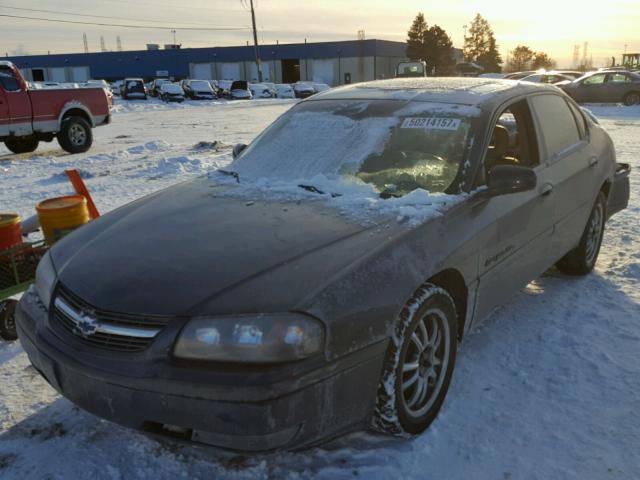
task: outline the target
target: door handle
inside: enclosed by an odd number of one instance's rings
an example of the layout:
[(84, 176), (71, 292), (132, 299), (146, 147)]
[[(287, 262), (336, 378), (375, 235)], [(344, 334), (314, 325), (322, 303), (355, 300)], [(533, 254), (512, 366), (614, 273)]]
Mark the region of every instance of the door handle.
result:
[(591, 157), (589, 160), (589, 167), (592, 168), (596, 166), (599, 162), (599, 159), (596, 157)]
[(542, 186), (541, 193), (542, 196), (547, 196), (551, 194), (554, 188), (552, 184), (548, 183), (547, 183)]

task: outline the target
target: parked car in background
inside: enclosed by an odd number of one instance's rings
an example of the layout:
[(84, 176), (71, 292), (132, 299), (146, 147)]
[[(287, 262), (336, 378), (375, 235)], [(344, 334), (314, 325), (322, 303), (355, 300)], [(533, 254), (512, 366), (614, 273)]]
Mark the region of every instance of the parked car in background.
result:
[(160, 96), (161, 91), (160, 90), (161, 85), (165, 83), (171, 83), (170, 79), (164, 78), (153, 79), (151, 90), (150, 88), (149, 94), (153, 97), (157, 97)]
[(318, 93), (330, 90), (331, 87), (328, 84), (320, 82), (315, 82), (314, 81), (313, 86), (315, 93)]
[(525, 71), (521, 72), (516, 72), (508, 73), (504, 75), (503, 79), (515, 80), (519, 80), (533, 74), (540, 73), (540, 71)]
[(275, 83), (271, 82), (262, 82), (262, 84), (266, 86), (269, 90), (271, 92), (272, 98), (278, 97), (277, 96), (277, 89)]
[(219, 80), (217, 81), (218, 89), (218, 96), (221, 97), (230, 98), (230, 93), (231, 85), (233, 84), (233, 80)]
[(248, 86), (251, 92), (253, 99), (266, 99), (273, 98), (272, 92), (270, 88), (263, 84), (257, 83), (250, 83)]
[(110, 84), (110, 88), (113, 95), (116, 96), (121, 96), (122, 90), (123, 80), (119, 80)]
[(168, 83), (166, 82), (161, 84), (160, 89), (160, 97), (162, 101), (169, 102), (176, 102), (180, 103), (185, 100), (185, 96), (184, 91), (180, 85), (176, 83)]
[(584, 74), (584, 72), (568, 70), (554, 70), (551, 72), (564, 75), (573, 79), (581, 78)]
[(93, 88), (56, 88), (34, 89), (30, 88), (20, 72), (11, 62), (0, 61), (0, 138), (9, 150), (15, 153), (25, 153), (35, 151), (40, 141), (51, 142), (55, 137), (63, 149), (70, 153), (79, 153), (87, 151), (92, 145), (92, 128), (110, 123), (111, 99), (104, 88), (97, 86)]
[(294, 84), (293, 86), (296, 98), (306, 98), (316, 93), (315, 89), (312, 82), (300, 81)]
[[(368, 426), (385, 433), (406, 437), (423, 432), (436, 418), (449, 389), (461, 340), (488, 315), (554, 264), (567, 275), (588, 275), (596, 263), (607, 219), (626, 206), (629, 196), (629, 165), (616, 164), (612, 138), (568, 97), (551, 85), (481, 79), (413, 78), (367, 83), (334, 89), (291, 107), (248, 146), (237, 145), (227, 170), (185, 182), (125, 205), (78, 229), (53, 246), (39, 264), (34, 288), (25, 292), (16, 309), (18, 338), (33, 365), (57, 391), (86, 411), (128, 427), (236, 450), (299, 449)], [(568, 277), (546, 285), (551, 290)]]
[(122, 90), (122, 98), (126, 100), (130, 100), (139, 99), (147, 100), (147, 91), (144, 84), (143, 80), (140, 78), (128, 78), (124, 80)]
[(544, 73), (538, 73), (527, 76), (519, 80), (524, 81), (535, 83), (540, 83), (555, 84), (559, 82), (568, 81), (572, 81), (573, 78), (559, 73), (551, 72)]
[(585, 75), (571, 82), (561, 83), (557, 85), (576, 101), (580, 103), (616, 103), (620, 102), (628, 106), (640, 104), (640, 75), (631, 72), (623, 71), (605, 71), (603, 72), (593, 72)]
[(229, 98), (233, 100), (249, 100), (253, 98), (252, 93), (249, 89), (248, 82), (243, 80), (239, 80), (237, 81), (233, 81), (229, 87)]
[(291, 84), (276, 84), (275, 87), (276, 87), (277, 97), (280, 98), (294, 98), (296, 97), (295, 92)]
[(417, 77), (427, 77), (427, 67), (426, 62), (422, 61), (411, 61), (407, 62), (401, 62), (397, 64), (395, 76), (398, 78)]
[(212, 100), (218, 97), (208, 81), (202, 80), (185, 80), (182, 84), (183, 89), (186, 97), (191, 99), (198, 100)]

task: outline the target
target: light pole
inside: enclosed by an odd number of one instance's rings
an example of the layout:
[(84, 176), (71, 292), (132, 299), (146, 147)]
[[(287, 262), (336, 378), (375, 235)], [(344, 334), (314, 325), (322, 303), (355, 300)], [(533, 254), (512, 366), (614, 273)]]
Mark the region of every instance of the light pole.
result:
[(260, 58), (258, 46), (257, 32), (256, 28), (255, 13), (254, 9), (253, 0), (250, 0), (250, 8), (251, 12), (253, 33), (255, 54), (255, 61), (257, 69), (258, 77), (258, 82), (261, 83), (263, 79), (261, 70), (260, 65)]

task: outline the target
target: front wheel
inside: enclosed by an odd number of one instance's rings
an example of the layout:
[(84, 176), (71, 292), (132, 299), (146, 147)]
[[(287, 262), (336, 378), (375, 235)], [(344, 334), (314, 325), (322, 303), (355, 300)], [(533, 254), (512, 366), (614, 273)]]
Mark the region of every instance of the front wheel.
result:
[(631, 93), (626, 94), (623, 100), (623, 103), (627, 106), (631, 106), (635, 105), (640, 104), (640, 92), (629, 92)]
[(372, 423), (373, 428), (384, 433), (401, 436), (409, 434), (417, 434), (425, 430), (437, 416), (448, 390), (455, 364), (457, 345), (457, 317), (455, 305), (450, 295), (443, 289), (431, 284), (426, 284), (421, 287), (402, 311), (391, 340), (378, 390), (377, 401)]
[(566, 254), (561, 260), (557, 262), (556, 266), (561, 272), (571, 275), (586, 275), (592, 271), (596, 263), (600, 249), (603, 235), (606, 218), (606, 198), (603, 192), (599, 193), (578, 246)]
[(66, 151), (73, 154), (86, 152), (92, 146), (92, 134), (91, 125), (84, 118), (77, 116), (73, 116), (63, 120), (61, 129), (57, 136), (59, 145)]
[(39, 140), (34, 137), (16, 137), (7, 139), (4, 143), (6, 147), (12, 152), (17, 154), (24, 153), (28, 153), (32, 152), (36, 150), (39, 144)]
[(15, 309), (18, 302), (14, 300), (7, 300), (0, 303), (0, 337), (8, 341), (13, 341), (17, 339), (17, 333), (15, 319)]

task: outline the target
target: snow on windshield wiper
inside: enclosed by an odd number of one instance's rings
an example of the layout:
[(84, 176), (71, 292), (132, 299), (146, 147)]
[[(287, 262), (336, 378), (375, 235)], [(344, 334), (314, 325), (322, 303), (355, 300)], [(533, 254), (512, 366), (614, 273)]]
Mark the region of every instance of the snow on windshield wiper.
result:
[[(315, 193), (322, 195), (326, 194), (325, 193), (325, 192), (312, 185), (303, 184), (299, 184), (298, 187), (310, 192)], [(334, 198), (342, 196), (341, 194), (337, 193), (331, 193), (331, 197)]]
[(238, 173), (233, 171), (218, 169), (217, 172), (218, 172), (225, 175), (234, 177), (236, 179), (237, 183), (240, 183), (240, 177)]

